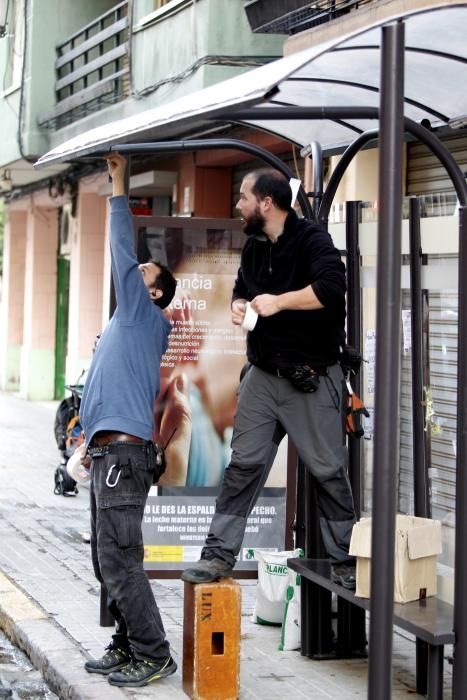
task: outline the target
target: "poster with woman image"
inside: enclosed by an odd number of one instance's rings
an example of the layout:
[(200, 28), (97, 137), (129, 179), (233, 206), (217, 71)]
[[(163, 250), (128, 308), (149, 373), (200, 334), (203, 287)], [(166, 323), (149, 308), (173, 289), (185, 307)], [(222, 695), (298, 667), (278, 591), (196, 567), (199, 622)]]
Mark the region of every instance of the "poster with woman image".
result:
[[(177, 293), (166, 313), (172, 324), (169, 346), (161, 365), (161, 390), (155, 405), (155, 440), (166, 449), (167, 469), (157, 487), (157, 492), (151, 491), (144, 520), (145, 540), (155, 542), (146, 546), (146, 565), (155, 568), (162, 563), (168, 569), (176, 563), (197, 559), (208, 529), (221, 479), (229, 460), (238, 386), (246, 364), (246, 335), (243, 329), (232, 324), (230, 311), (231, 295), (245, 238), (238, 221), (216, 221), (187, 219), (135, 217), (139, 262), (151, 259), (169, 266), (177, 280)], [(245, 541), (245, 561), (248, 562), (248, 547), (262, 545), (274, 549), (283, 549), (286, 471), (286, 440), (278, 454), (256, 512), (252, 513)]]

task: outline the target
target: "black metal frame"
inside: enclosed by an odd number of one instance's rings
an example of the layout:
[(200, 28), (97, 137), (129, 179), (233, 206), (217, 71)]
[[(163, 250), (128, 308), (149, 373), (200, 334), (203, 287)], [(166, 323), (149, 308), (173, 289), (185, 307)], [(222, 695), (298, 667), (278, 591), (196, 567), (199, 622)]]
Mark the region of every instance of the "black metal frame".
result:
[[(397, 428), (396, 422), (399, 390), (398, 382), (386, 382), (387, 376), (399, 376), (400, 296), (400, 246), (402, 141), (404, 129), (426, 144), (445, 167), (452, 181), (459, 199), (459, 323), (456, 483), (456, 529), (454, 631), (456, 636), (455, 657), (461, 661), (454, 664), (453, 699), (462, 700), (467, 696), (467, 664), (462, 662), (467, 656), (467, 559), (463, 551), (467, 535), (467, 471), (465, 467), (467, 460), (467, 276), (463, 274), (467, 258), (467, 186), (462, 172), (455, 160), (435, 135), (414, 121), (403, 117), (402, 86), (403, 82), (404, 22), (383, 26), (380, 109), (364, 107), (335, 107), (331, 108), (285, 107), (251, 108), (222, 112), (222, 118), (237, 122), (286, 119), (310, 119), (381, 118), (380, 143), (380, 203), (377, 300), (377, 353), (375, 415), (375, 462), (378, 466), (378, 479), (374, 481), (371, 621), (370, 636), (379, 642), (369, 648), (369, 700), (389, 700), (391, 693), (392, 626)], [(110, 149), (133, 154), (139, 153), (228, 148), (243, 150), (264, 160), (291, 178), (294, 174), (271, 154), (254, 145), (232, 139), (206, 139), (146, 144), (128, 144), (116, 146)], [(332, 177), (319, 208), (319, 220), (326, 222), (330, 206), (339, 182), (353, 156), (367, 143), (379, 135), (373, 130), (360, 135), (344, 154)], [(413, 276), (412, 309), (418, 314), (418, 296), (416, 233), (412, 227), (412, 249)], [(419, 465), (424, 461), (417, 455), (415, 471), (416, 508), (422, 512), (426, 506), (426, 487), (420, 485)], [(419, 351), (420, 318), (417, 314), (416, 350), (413, 360), (417, 397), (420, 393), (421, 355)], [(298, 198), (304, 214), (312, 218), (311, 207), (302, 189)], [(439, 663), (434, 663), (429, 675), (439, 683)], [(306, 519), (307, 502), (299, 504), (298, 514)], [(419, 440), (419, 413), (417, 413), (417, 435), (414, 439)], [(297, 519), (297, 533), (303, 525)]]
[[(252, 143), (230, 138), (216, 138), (214, 139), (199, 139), (129, 144), (122, 144), (110, 147), (107, 151), (101, 151), (102, 155), (108, 154), (109, 150), (132, 155), (156, 153), (190, 152), (204, 150), (239, 150), (253, 155), (262, 160), (285, 175), (288, 179), (295, 178), (294, 172), (276, 156), (268, 151)], [(303, 215), (307, 218), (314, 219), (313, 211), (302, 184), (297, 196)]]

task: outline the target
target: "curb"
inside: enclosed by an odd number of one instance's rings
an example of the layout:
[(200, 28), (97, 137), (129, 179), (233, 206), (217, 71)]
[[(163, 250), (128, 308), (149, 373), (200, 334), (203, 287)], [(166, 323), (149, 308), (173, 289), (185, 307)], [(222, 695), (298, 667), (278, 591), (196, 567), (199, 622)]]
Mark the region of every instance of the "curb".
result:
[(110, 686), (104, 677), (97, 674), (90, 675), (83, 668), (86, 657), (75, 642), (66, 635), (62, 628), (55, 624), (52, 618), (29, 598), (0, 571), (0, 627), (11, 640), (15, 644), (26, 653), (34, 667), (39, 670), (53, 691), (62, 700), (122, 700), (129, 697), (125, 692), (114, 686)]

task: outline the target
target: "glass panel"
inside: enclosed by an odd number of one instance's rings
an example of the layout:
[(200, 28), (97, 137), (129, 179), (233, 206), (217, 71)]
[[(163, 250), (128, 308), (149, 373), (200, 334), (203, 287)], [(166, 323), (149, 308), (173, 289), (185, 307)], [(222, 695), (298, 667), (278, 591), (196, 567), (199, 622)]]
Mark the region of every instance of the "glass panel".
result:
[[(453, 215), (457, 207), (456, 196), (447, 192), (420, 197), (422, 218), (421, 227), (423, 250), (422, 280), (424, 309), (425, 351), (424, 384), (425, 438), (432, 511), (432, 517), (443, 522), (443, 553), (439, 558), (440, 564), (449, 567), (443, 571), (451, 575), (454, 564), (454, 531), (455, 509), (457, 377), (458, 305), (457, 272), (458, 255), (457, 220)], [(376, 329), (376, 256), (371, 254), (376, 248), (377, 202), (367, 202), (362, 206), (362, 223), (375, 223), (373, 228), (361, 227), (362, 276), (362, 348), (365, 361), (362, 369), (363, 399), (372, 416), (364, 421), (365, 433), (363, 444), (364, 496), (364, 512), (371, 516), (373, 460), (373, 424)], [(401, 342), (399, 473), (397, 502), (399, 512), (414, 514), (412, 395), (412, 350), (408, 244), (408, 227), (406, 223), (403, 228)], [(339, 224), (345, 219), (345, 208), (339, 203), (334, 203), (332, 217)], [(408, 198), (403, 205), (403, 217), (408, 217)]]

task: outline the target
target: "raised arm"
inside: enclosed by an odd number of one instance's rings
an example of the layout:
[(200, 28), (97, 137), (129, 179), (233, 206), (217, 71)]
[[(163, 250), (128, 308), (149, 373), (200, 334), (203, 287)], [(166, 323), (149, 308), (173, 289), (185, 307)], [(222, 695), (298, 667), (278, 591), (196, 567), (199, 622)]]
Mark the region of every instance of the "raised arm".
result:
[(113, 196), (110, 200), (110, 238), (112, 273), (120, 319), (124, 323), (135, 323), (141, 320), (151, 302), (138, 265), (133, 243), (134, 237), (132, 216), (125, 191), (125, 181), (126, 159), (118, 153), (112, 153), (106, 157), (109, 175), (112, 179)]
[(112, 180), (112, 195), (113, 197), (126, 195), (125, 188), (125, 182), (126, 160), (124, 157), (117, 153), (112, 153), (104, 158), (107, 162), (109, 175)]

